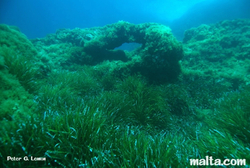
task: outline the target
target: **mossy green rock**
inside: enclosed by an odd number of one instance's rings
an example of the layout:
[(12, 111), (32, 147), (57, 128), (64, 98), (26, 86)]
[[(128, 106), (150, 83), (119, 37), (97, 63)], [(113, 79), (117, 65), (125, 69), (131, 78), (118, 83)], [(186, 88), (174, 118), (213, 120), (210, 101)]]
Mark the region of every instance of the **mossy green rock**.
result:
[[(57, 59), (52, 59), (52, 62), (61, 62), (61, 65), (69, 65), (73, 63), (82, 65), (86, 64), (91, 65), (96, 65), (106, 60), (114, 61), (115, 60), (123, 61), (125, 67), (129, 68), (130, 73), (140, 73), (148, 78), (150, 81), (161, 82), (171, 81), (177, 78), (177, 77), (181, 71), (180, 68), (179, 61), (183, 56), (183, 51), (181, 43), (176, 40), (171, 32), (170, 28), (160, 24), (152, 23), (146, 23), (137, 25), (122, 21), (119, 22), (101, 27), (82, 29), (77, 28), (72, 30), (65, 29), (61, 29), (56, 32), (56, 34), (52, 34), (43, 39), (35, 39), (33, 42), (39, 51), (46, 54), (46, 49), (52, 50), (52, 48), (56, 48), (55, 54), (58, 56)], [(115, 48), (120, 46), (124, 43), (135, 43), (133, 42), (143, 44), (134, 51), (128, 52), (121, 50), (116, 50)], [(67, 56), (60, 56), (59, 51), (61, 51)], [(52, 57), (51, 52), (47, 52), (47, 56)], [(60, 47), (63, 43), (64, 47)], [(57, 60), (61, 58), (61, 61)]]
[(35, 90), (35, 85), (37, 81), (35, 81), (35, 76), (38, 75), (38, 66), (35, 64), (39, 63), (36, 50), (32, 43), (27, 39), (25, 35), (20, 32), (17, 27), (10, 26), (6, 25), (0, 25), (0, 86), (0, 123), (2, 124), (7, 121), (12, 121), (26, 118), (35, 111), (36, 104), (33, 100), (33, 95), (29, 93), (36, 91)]
[(0, 26), (0, 49), (1, 51), (2, 47), (7, 47), (15, 52), (15, 54), (20, 54), (25, 56), (29, 58), (33, 57), (37, 55), (37, 51), (36, 50), (32, 43), (29, 41), (25, 35), (18, 31), (19, 30), (15, 27), (2, 24)]
[(234, 89), (239, 88), (239, 83), (246, 84), (250, 84), (249, 66), (250, 62), (250, 20), (237, 19), (239, 20), (222, 21), (212, 25), (202, 25), (196, 28), (191, 28), (185, 32), (185, 36), (183, 42), (185, 55), (181, 63), (183, 69), (202, 73), (203, 75), (210, 76), (216, 78), (220, 81), (225, 79), (231, 82)]

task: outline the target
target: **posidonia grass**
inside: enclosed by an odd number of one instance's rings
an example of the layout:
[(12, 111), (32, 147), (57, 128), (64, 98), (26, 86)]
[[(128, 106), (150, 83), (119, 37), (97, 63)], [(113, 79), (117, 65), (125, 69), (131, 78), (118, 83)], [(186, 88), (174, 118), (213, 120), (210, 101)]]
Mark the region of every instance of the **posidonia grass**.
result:
[[(221, 159), (228, 158), (232, 159), (245, 158), (249, 165), (249, 129), (248, 125), (249, 115), (249, 93), (248, 89), (237, 92), (229, 92), (213, 95), (217, 99), (205, 101), (212, 96), (208, 94), (217, 88), (207, 88), (206, 92), (190, 93), (195, 86), (201, 84), (201, 79), (190, 85), (168, 84), (159, 86), (151, 85), (145, 80), (139, 76), (131, 76), (115, 82), (108, 89), (94, 76), (90, 76), (89, 72), (79, 72), (60, 71), (49, 74), (41, 87), (35, 92), (35, 100), (37, 107), (33, 114), (20, 121), (9, 121), (1, 127), (0, 136), (1, 148), (0, 155), (2, 159), (1, 167), (120, 167), (189, 167), (189, 159), (193, 158), (202, 159), (209, 155)], [(23, 156), (46, 157), (46, 162), (10, 162), (6, 160), (7, 156), (25, 157)], [(208, 109), (204, 109), (201, 102), (196, 102), (197, 98), (189, 95), (199, 95)], [(213, 103), (209, 107), (209, 101)]]

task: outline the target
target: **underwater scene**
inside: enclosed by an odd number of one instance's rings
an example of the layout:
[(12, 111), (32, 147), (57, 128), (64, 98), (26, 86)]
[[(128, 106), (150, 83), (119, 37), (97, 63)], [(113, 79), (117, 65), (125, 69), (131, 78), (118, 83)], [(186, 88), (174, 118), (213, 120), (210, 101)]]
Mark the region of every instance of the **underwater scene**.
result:
[(88, 2), (84, 0), (67, 1), (29, 0), (23, 1), (3, 0), (0, 5), (0, 168), (54, 167), (75, 168), (159, 168), (218, 167), (250, 167), (250, 9), (250, 0), (209, 0), (143, 1), (121, 1), (117, 2), (110, 0)]

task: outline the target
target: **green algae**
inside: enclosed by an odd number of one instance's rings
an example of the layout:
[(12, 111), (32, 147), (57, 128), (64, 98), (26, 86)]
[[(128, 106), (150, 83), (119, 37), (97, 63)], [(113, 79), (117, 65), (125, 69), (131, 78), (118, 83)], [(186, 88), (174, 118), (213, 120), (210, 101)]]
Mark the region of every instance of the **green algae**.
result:
[[(122, 22), (98, 28), (68, 30), (64, 29), (43, 39), (34, 39), (31, 44), (28, 39), (22, 40), (27, 42), (32, 51), (21, 51), (23, 46), (18, 47), (12, 45), (22, 45), (21, 41), (13, 44), (6, 39), (1, 48), (0, 61), (0, 78), (1, 84), (0, 93), (0, 117), (2, 126), (0, 130), (0, 154), (2, 167), (96, 167), (189, 167), (189, 158), (203, 159), (207, 156), (222, 159), (246, 159), (250, 164), (249, 145), (249, 89), (246, 85), (245, 71), (240, 71), (234, 75), (230, 74), (226, 77), (224, 68), (234, 67), (233, 60), (243, 61), (239, 54), (232, 54), (237, 51), (248, 52), (246, 44), (241, 45), (240, 39), (236, 48), (233, 41), (225, 45), (226, 39), (213, 40), (216, 33), (211, 35), (210, 31), (220, 29), (226, 36), (233, 28), (235, 32), (248, 33), (248, 20), (222, 21), (216, 25), (208, 26), (204, 25), (199, 28), (189, 30), (188, 37), (184, 41), (184, 56), (179, 64), (182, 53), (181, 44), (176, 41), (167, 27), (157, 24), (141, 24), (135, 26), (126, 22)], [(105, 59), (96, 60), (83, 48), (86, 43), (94, 48), (98, 46), (112, 52), (114, 46), (119, 45), (111, 42), (120, 38), (123, 33), (128, 33), (133, 29), (144, 31), (137, 42), (151, 43), (129, 52), (124, 51), (127, 60)], [(15, 156), (20, 157), (27, 156), (46, 157), (46, 162), (6, 162), (6, 156)], [(167, 68), (156, 67), (159, 62), (154, 63), (152, 55), (157, 55), (166, 58)], [(6, 26), (2, 26), (4, 31), (16, 31), (13, 33), (17, 35), (21, 33)], [(216, 54), (212, 55), (210, 50), (204, 51), (211, 46), (218, 46), (213, 48)], [(181, 67), (182, 71), (175, 72), (170, 66)], [(159, 77), (175, 79), (157, 82)], [(243, 59), (246, 68), (249, 59), (247, 55)], [(230, 58), (218, 55), (224, 55), (231, 52)], [(128, 41), (135, 41), (132, 33)], [(164, 73), (154, 78), (156, 72)], [(157, 43), (157, 40), (163, 40), (167, 38), (165, 42)], [(16, 53), (14, 48), (19, 48), (20, 52)], [(105, 34), (106, 29), (112, 32)], [(124, 43), (124, 39), (120, 39), (120, 43)], [(148, 75), (149, 71), (153, 71), (152, 75)], [(224, 46), (223, 51), (218, 45)], [(13, 36), (10, 41), (16, 40)]]
[(185, 36), (183, 41), (184, 45), (185, 55), (181, 63), (183, 69), (191, 71), (195, 73), (200, 72), (206, 75), (211, 76), (218, 79), (228, 81), (234, 89), (238, 89), (237, 81), (239, 81), (245, 85), (249, 85), (249, 62), (250, 58), (249, 55), (250, 49), (247, 44), (249, 43), (250, 22), (246, 19), (247, 20), (242, 20), (222, 21), (218, 23), (211, 25), (202, 25), (196, 28), (189, 29), (185, 32)]

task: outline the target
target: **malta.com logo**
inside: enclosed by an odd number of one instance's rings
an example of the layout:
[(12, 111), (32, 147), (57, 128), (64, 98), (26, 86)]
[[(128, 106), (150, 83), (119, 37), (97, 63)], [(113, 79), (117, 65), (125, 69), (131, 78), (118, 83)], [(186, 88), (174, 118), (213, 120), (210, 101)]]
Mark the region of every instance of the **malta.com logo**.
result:
[(246, 159), (223, 159), (225, 160), (217, 159), (213, 159), (212, 156), (206, 156), (206, 158), (204, 159), (190, 159), (190, 165), (193, 166), (246, 166)]

